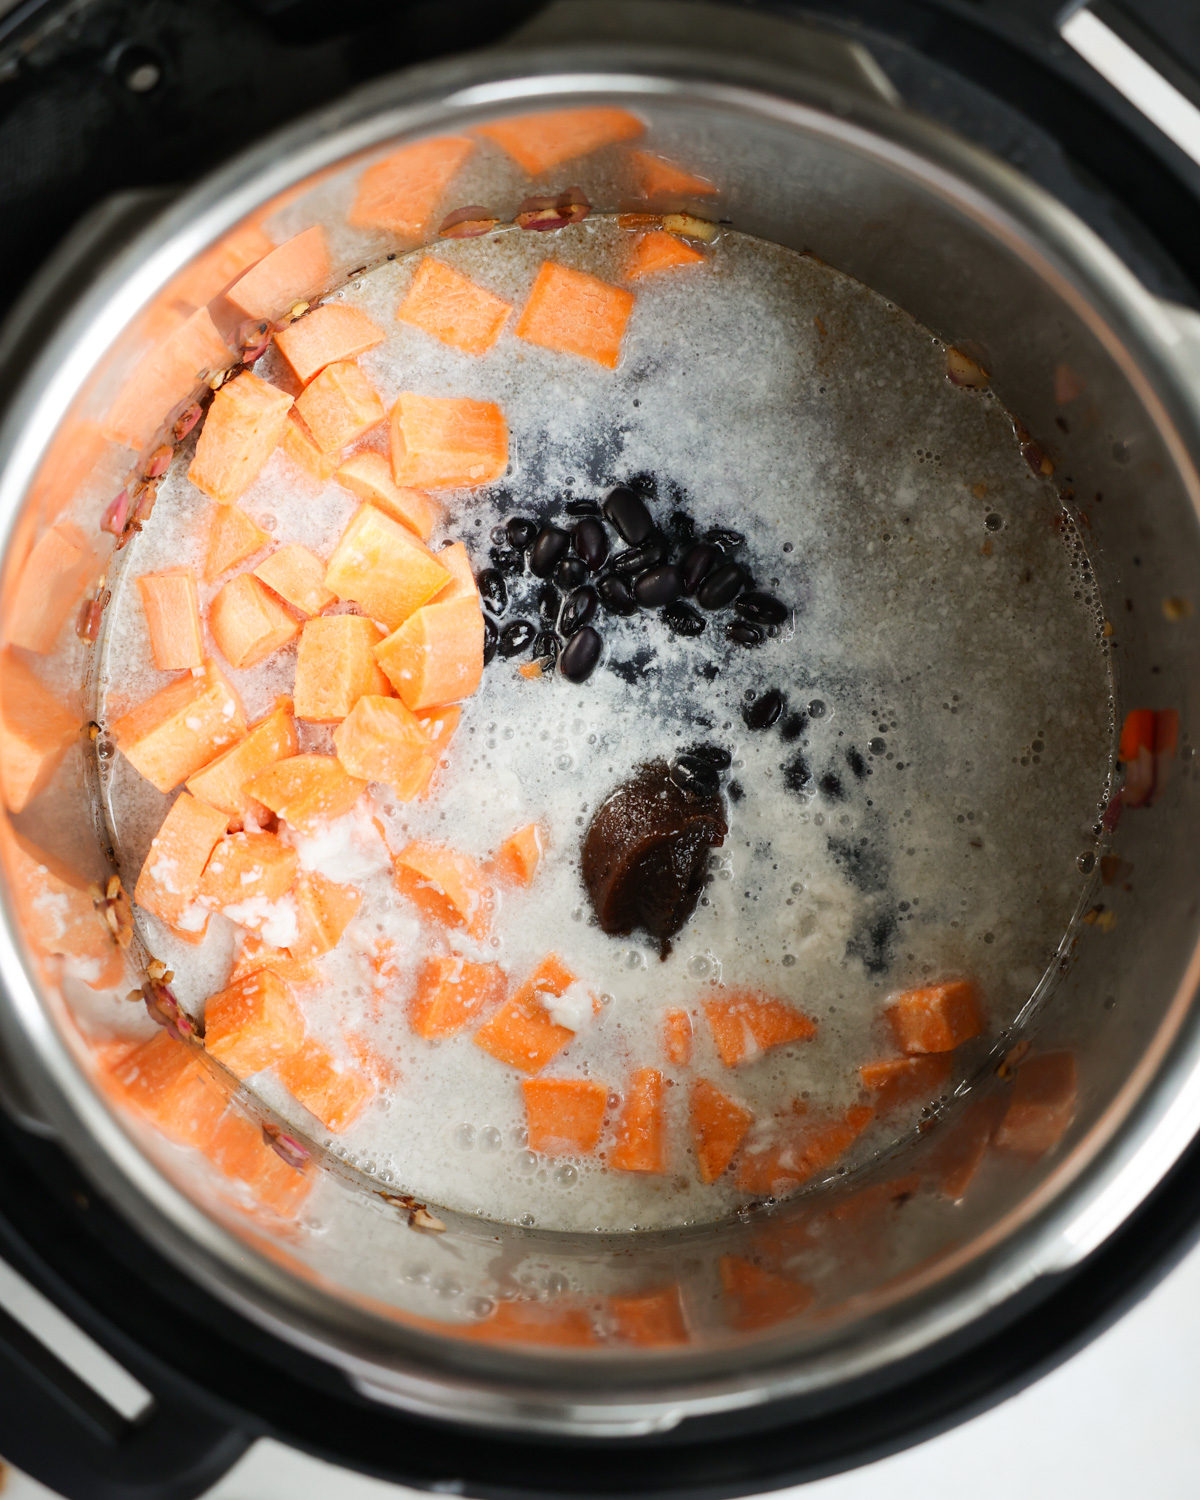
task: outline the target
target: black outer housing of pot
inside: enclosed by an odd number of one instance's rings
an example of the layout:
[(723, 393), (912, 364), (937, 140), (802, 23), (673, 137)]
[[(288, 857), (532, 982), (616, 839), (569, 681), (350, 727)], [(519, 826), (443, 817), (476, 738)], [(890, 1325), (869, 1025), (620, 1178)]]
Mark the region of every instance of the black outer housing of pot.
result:
[[(191, 1283), (161, 1258), (100, 1198), (63, 1150), (0, 1116), (0, 1253), (152, 1392), (155, 1408), (128, 1424), (14, 1320), (0, 1311), (0, 1454), (71, 1500), (189, 1500), (213, 1484), (258, 1436), (270, 1436), (330, 1461), (409, 1485), (486, 1497), (742, 1496), (830, 1475), (923, 1441), (1004, 1399), (1078, 1350), (1153, 1287), (1200, 1236), (1200, 1143), (1195, 1144), (1133, 1218), (1072, 1274), (1041, 1280), (991, 1315), (907, 1363), (822, 1396), (686, 1422), (670, 1433), (632, 1440), (565, 1440), (491, 1433), (413, 1416), (362, 1398), (336, 1369), (272, 1338)], [(541, 8), (540, 0), (208, 0), (95, 0), (74, 26), (47, 31), (0, 84), (0, 221), (22, 226), (0, 242), (0, 282), (16, 293), (80, 216), (116, 190), (179, 186), (271, 129), (386, 71), (499, 38)], [(745, 0), (746, 4), (818, 24), (865, 41), (907, 102), (1010, 162), (1064, 202), (1107, 241), (1152, 291), (1200, 308), (1200, 170), (1069, 50), (1054, 30), (1061, 0)], [(1098, 0), (1093, 8), (1198, 102), (1200, 23), (1168, 0)], [(64, 0), (25, 0), (0, 20), (0, 51), (39, 32)], [(122, 81), (148, 53), (162, 81), (146, 94), (131, 94)]]

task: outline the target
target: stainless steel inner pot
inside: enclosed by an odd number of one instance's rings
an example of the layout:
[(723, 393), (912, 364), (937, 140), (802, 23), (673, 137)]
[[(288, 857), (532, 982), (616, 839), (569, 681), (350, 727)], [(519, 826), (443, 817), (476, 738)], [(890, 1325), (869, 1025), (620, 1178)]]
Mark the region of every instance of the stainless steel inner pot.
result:
[[(154, 1247), (268, 1330), (339, 1365), (374, 1399), (464, 1422), (573, 1435), (626, 1435), (669, 1428), (688, 1416), (836, 1389), (856, 1375), (883, 1371), (1090, 1253), (1148, 1196), (1200, 1127), (1200, 1027), (1193, 1003), (1200, 961), (1200, 775), (1191, 756), (1190, 709), (1200, 615), (1189, 606), (1200, 567), (1200, 319), (1153, 297), (1079, 220), (1011, 169), (906, 110), (864, 52), (829, 35), (712, 6), (557, 6), (507, 47), (386, 80), (283, 132), (126, 233), (143, 204), (115, 203), (43, 282), (8, 335), (8, 375), (22, 365), (0, 441), (4, 643), (0, 752), (6, 799), (0, 1022), (9, 1102), (31, 1126), (55, 1132)], [(195, 305), (186, 294), (250, 223), (285, 239), (325, 216), (337, 262), (330, 282), (435, 233), (437, 223), (404, 239), (333, 222), (364, 167), (410, 140), (464, 132), (501, 116), (598, 104), (634, 112), (655, 148), (724, 185), (712, 217), (819, 257), (871, 286), (988, 367), (994, 389), (1054, 463), (1067, 503), (1081, 513), (1112, 625), (1121, 717), (1132, 708), (1180, 711), (1179, 748), (1153, 807), (1114, 806), (1112, 884), (1088, 874), (1104, 914), (1064, 951), (1055, 982), (995, 1055), (1029, 1039), (1026, 1063), (994, 1065), (903, 1153), (717, 1227), (643, 1236), (566, 1236), (450, 1217), (445, 1234), (423, 1232), (371, 1179), (326, 1162), (317, 1233), (233, 1202), (200, 1154), (164, 1140), (116, 1098), (84, 1033), (144, 977), (138, 943), (111, 995), (65, 977), (22, 881), (17, 834), (53, 856), (79, 885), (116, 874), (96, 828), (93, 769), (106, 741), (89, 733), (92, 646), (74, 626), (112, 562), (97, 554), (44, 651), (10, 645), (39, 575), (35, 544), (65, 516), (98, 544), (103, 511), (160, 439), (148, 430), (143, 451), (103, 441), (103, 421), (127, 375)], [(1067, 1049), (1078, 1071), (1069, 1130), (1040, 1157), (984, 1148), (1031, 1058)], [(598, 211), (643, 208), (621, 152), (608, 147), (547, 174), (545, 189), (579, 183)], [(68, 710), (67, 751), (49, 780), (27, 774), (48, 729), (33, 675)], [(613, 1313), (630, 1300), (682, 1310), (683, 1338), (632, 1338)], [(507, 216), (535, 185), (499, 170), (487, 200)]]

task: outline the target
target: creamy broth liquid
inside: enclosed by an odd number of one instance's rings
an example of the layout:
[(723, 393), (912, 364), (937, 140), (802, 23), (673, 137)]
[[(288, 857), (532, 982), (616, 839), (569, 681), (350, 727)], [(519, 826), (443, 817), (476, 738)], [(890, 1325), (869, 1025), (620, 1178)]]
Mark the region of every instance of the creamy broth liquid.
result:
[[(705, 1075), (764, 1119), (799, 1098), (815, 1110), (842, 1110), (861, 1098), (858, 1066), (892, 1051), (880, 1015), (889, 994), (952, 973), (977, 977), (993, 1037), (1019, 1013), (1053, 964), (1085, 885), (1076, 861), (1093, 847), (1111, 767), (1111, 679), (1100, 604), (1085, 551), (1054, 490), (1024, 463), (1010, 418), (994, 397), (949, 383), (944, 345), (876, 293), (810, 258), (727, 231), (705, 264), (641, 280), (618, 370), (533, 347), (506, 331), (486, 357), (463, 356), (394, 318), (420, 254), (380, 266), (339, 293), (390, 332), (360, 363), (388, 407), (401, 389), (498, 401), (510, 423), (512, 470), (504, 486), (446, 497), (443, 539), (463, 539), (478, 571), (488, 565), (494, 530), (513, 514), (566, 523), (564, 500), (595, 497), (639, 471), (657, 478), (656, 520), (684, 508), (698, 527), (736, 527), (757, 583), (795, 607), (794, 623), (755, 650), (725, 640), (723, 612), (697, 640), (672, 637), (653, 610), (629, 619), (601, 616), (605, 661), (586, 684), (520, 678), (516, 660), (493, 659), (464, 713), (430, 799), (403, 805), (378, 786), (370, 798), (394, 848), (427, 837), (484, 861), (518, 825), (539, 821), (549, 848), (531, 889), (499, 892), (491, 942), (429, 931), (398, 895), (368, 811), (301, 845), (303, 863), (362, 889), (365, 902), (339, 947), (320, 963), (326, 983), (299, 996), (311, 1032), (346, 1059), (345, 1030), (366, 1037), (397, 1073), (347, 1133), (329, 1137), (267, 1072), (250, 1083), (268, 1104), (386, 1185), (471, 1214), (552, 1228), (610, 1230), (712, 1221), (742, 1202), (731, 1173), (704, 1187), (688, 1146), (687, 1084)], [(548, 1076), (591, 1076), (619, 1094), (635, 1067), (662, 1067), (667, 1074), (671, 1169), (661, 1177), (605, 1170), (598, 1158), (541, 1158), (526, 1149), (519, 1077), (460, 1034), (433, 1044), (410, 1032), (405, 1007), (423, 956), (446, 950), (499, 961), (515, 986), (552, 950), (604, 1001), (600, 1014), (547, 1068)], [(594, 922), (579, 873), (580, 841), (600, 800), (642, 765), (700, 740), (729, 749), (729, 831), (701, 903), (664, 962), (648, 939), (607, 937)], [(113, 603), (102, 680), (106, 720), (170, 680), (151, 665), (134, 577), (202, 558), (212, 504), (186, 481), (186, 454), (164, 483), (151, 524), (134, 542)], [(630, 238), (605, 218), (547, 236), (509, 230), (433, 252), (520, 308), (545, 256), (618, 282)], [(777, 1048), (731, 1072), (718, 1061), (700, 1009), (720, 982), (782, 997), (818, 1022), (816, 1040)], [(334, 483), (320, 491), (278, 451), (240, 504), (281, 542), (299, 541), (326, 558), (358, 502)], [(111, 825), (130, 885), (169, 803), (115, 754), (104, 760)], [(184, 947), (144, 916), (147, 945), (176, 970), (176, 993), (194, 1011), (226, 979), (241, 933), (217, 916), (201, 949)], [(229, 671), (253, 722), (292, 686), (294, 646), (246, 672)], [(694, 1012), (697, 1043), (687, 1069), (663, 1063), (662, 1017), (672, 1007)], [(918, 1106), (864, 1133), (838, 1167), (852, 1167), (910, 1132)], [(746, 701), (774, 687), (787, 694), (786, 712), (768, 731), (751, 732), (742, 718)], [(300, 724), (301, 750), (332, 750), (329, 728)], [(369, 960), (390, 943), (398, 973), (381, 985)], [(536, 620), (532, 579), (504, 617)], [(959, 1080), (986, 1055), (986, 1038), (957, 1058)], [(271, 353), (257, 373), (279, 374)]]

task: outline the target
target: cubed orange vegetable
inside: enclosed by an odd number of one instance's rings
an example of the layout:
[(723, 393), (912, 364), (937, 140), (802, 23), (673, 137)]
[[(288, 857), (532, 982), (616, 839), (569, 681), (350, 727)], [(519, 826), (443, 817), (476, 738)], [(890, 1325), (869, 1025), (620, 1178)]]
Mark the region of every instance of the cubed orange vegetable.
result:
[(616, 1126), (614, 1146), (608, 1157), (608, 1166), (618, 1170), (659, 1174), (666, 1170), (666, 1127), (663, 1074), (655, 1069), (644, 1068), (636, 1071), (631, 1078), (624, 1105)]
[(468, 554), (463, 543), (456, 542), (445, 545), (434, 555), (450, 574), (449, 582), (431, 599), (430, 603), (441, 604), (467, 598), (480, 606), (480, 597)]
[(341, 599), (358, 603), (367, 615), (394, 630), (444, 586), (449, 575), (411, 531), (371, 505), (363, 505), (351, 520), (331, 557), (324, 582)]
[(233, 357), (204, 306), (165, 335), (158, 344), (143, 357), (123, 385), (105, 421), (104, 432), (108, 438), (138, 450), (145, 447), (174, 408), (188, 398), (211, 372), (226, 367)]
[(253, 570), (255, 576), (297, 612), (307, 617), (316, 616), (336, 599), (324, 585), (325, 564), (310, 550), (296, 543), (289, 543), (276, 550)]
[(256, 224), (243, 224), (227, 232), (207, 251), (198, 256), (173, 278), (166, 290), (172, 298), (198, 308), (203, 307), (227, 288), (240, 274), (259, 261), (275, 248), (272, 240)]
[[(198, 900), (212, 909), (235, 913), (244, 903), (261, 900), (271, 903), (278, 901), (292, 886), (298, 867), (298, 853), (273, 834), (240, 832), (226, 835), (218, 842), (205, 868), (198, 890)], [(246, 921), (239, 924), (256, 929), (259, 923)], [(235, 914), (231, 920), (240, 921)]]
[(283, 436), (294, 398), (247, 370), (223, 384), (216, 393), (206, 415), (187, 477), (202, 491), (225, 505), (237, 500), (257, 476)]
[(727, 1255), (721, 1257), (720, 1266), (722, 1284), (728, 1301), (727, 1318), (732, 1327), (741, 1331), (760, 1330), (799, 1315), (813, 1302), (814, 1293), (810, 1288), (757, 1265), (742, 1257)]
[(471, 937), (479, 940), (486, 936), (490, 925), (490, 906), (486, 878), (474, 860), (450, 848), (422, 841), (414, 841), (393, 857), (396, 885), (403, 895), (433, 920), (449, 928), (465, 927)]
[(211, 583), (219, 576), (235, 567), (270, 543), (271, 536), (256, 524), (245, 512), (235, 505), (218, 505), (210, 526), (204, 570), (204, 580)]
[(311, 478), (323, 485), (331, 478), (338, 466), (340, 456), (337, 452), (326, 454), (318, 447), (310, 431), (294, 411), (290, 415), (281, 440), (282, 450), (293, 463)]
[(292, 755), (262, 770), (245, 783), (246, 793), (262, 803), (293, 828), (308, 834), (320, 831), (321, 827), (350, 811), (366, 787), (366, 782), (349, 775), (335, 757), (315, 754)]
[(228, 299), (249, 318), (273, 319), (288, 311), (297, 303), (310, 300), (325, 288), (331, 278), (333, 268), (323, 229), (318, 224), (291, 238), (263, 257), (225, 292)]
[(249, 729), (245, 737), (205, 766), (187, 781), (187, 789), (193, 795), (226, 815), (231, 831), (236, 831), (250, 814), (258, 823), (264, 820), (267, 809), (246, 793), (245, 783), (263, 769), (297, 752), (298, 744), (290, 700), (280, 699), (273, 711)]
[(67, 618), (74, 613), (99, 570), (97, 555), (85, 535), (71, 521), (61, 521), (43, 533), (21, 567), (8, 612), (7, 629), (9, 644), (41, 654), (50, 653)]
[(545, 348), (588, 358), (611, 370), (617, 366), (624, 332), (635, 301), (633, 294), (587, 274), (548, 260), (543, 263), (514, 331), (518, 337)]
[(302, 385), (306, 385), (328, 365), (353, 359), (382, 343), (385, 335), (361, 309), (339, 302), (330, 302), (315, 308), (292, 322), (275, 336), (275, 344)]
[(1078, 1088), (1075, 1057), (1071, 1051), (1056, 1051), (1028, 1057), (1020, 1066), (1013, 1084), (1011, 1101), (995, 1135), (996, 1146), (1029, 1156), (1038, 1156), (1050, 1150), (1059, 1142), (1075, 1118)]
[(164, 793), (171, 790), (245, 735), (247, 725), (238, 695), (211, 660), (205, 663), (203, 674), (187, 676), (171, 684), (117, 720), (110, 728), (117, 746), (138, 772)]
[(446, 603), (431, 603), (417, 609), (401, 626), (374, 648), (375, 658), (402, 700), (415, 712), (458, 701), (473, 694), (482, 677), (484, 632), (482, 616), (475, 600), (459, 599)]
[(298, 717), (308, 721), (336, 723), (344, 719), (363, 695), (389, 696), (389, 683), (376, 661), (373, 650), (383, 639), (383, 632), (368, 618), (355, 615), (328, 615), (305, 622), (299, 643), (295, 682), (295, 710)]
[(186, 669), (202, 665), (204, 656), (196, 580), (190, 568), (175, 568), (156, 573), (140, 575), (137, 580), (142, 606), (146, 617), (152, 652), (156, 667), (166, 671)]
[(80, 728), (80, 720), (50, 692), (29, 666), (12, 648), (6, 648), (0, 656), (0, 772), (6, 805), (13, 814), (21, 811), (49, 784)]
[(365, 169), (359, 181), (356, 197), (347, 216), (348, 222), (354, 227), (383, 229), (397, 235), (412, 237), (421, 235), (438, 206), (451, 179), (474, 148), (474, 141), (461, 137), (436, 137), (403, 147)]
[(426, 541), (440, 518), (439, 506), (421, 490), (398, 486), (393, 479), (390, 461), (383, 453), (369, 449), (364, 449), (354, 454), (337, 469), (337, 481), (365, 502), (371, 504), (418, 535)]
[(834, 1164), (863, 1132), (874, 1116), (874, 1110), (865, 1106), (852, 1106), (843, 1116), (812, 1118), (802, 1115), (788, 1116), (762, 1135), (761, 1139), (748, 1142), (739, 1167), (737, 1184), (741, 1191), (779, 1197)]
[(108, 437), (99, 421), (69, 416), (60, 425), (44, 454), (30, 492), (27, 510), (47, 524), (52, 524), (79, 499), (84, 490), (105, 491), (118, 488), (121, 477), (127, 472), (129, 456), (122, 446)]
[(245, 1184), (258, 1204), (285, 1218), (292, 1218), (311, 1190), (313, 1179), (311, 1172), (293, 1167), (264, 1141), (262, 1127), (234, 1109), (228, 1109), (219, 1121), (211, 1139), (205, 1146), (205, 1153), (225, 1176)]
[(689, 1097), (690, 1128), (701, 1181), (707, 1184), (715, 1181), (726, 1171), (754, 1118), (752, 1113), (702, 1077), (693, 1083)]
[(24, 936), (35, 953), (66, 959), (66, 970), (94, 988), (113, 988), (121, 983), (124, 973), (124, 959), (94, 902), (87, 879), (10, 827), (7, 819), (0, 819), (0, 845), (3, 849), (9, 882), (21, 919)]
[(463, 398), (425, 396), (401, 391), (392, 409), (390, 419), (391, 465), (396, 485), (430, 489), (471, 488), (488, 484), (504, 475), (508, 466), (508, 428), (503, 414), (497, 404)]
[(319, 973), (311, 962), (295, 960), (287, 949), (278, 948), (268, 944), (257, 934), (246, 932), (227, 982), (231, 985), (253, 973), (263, 969), (270, 969), (284, 982), (294, 987), (304, 987), (318, 983)]
[(747, 991), (735, 991), (719, 999), (705, 1002), (704, 1009), (721, 1060), (726, 1067), (732, 1067), (773, 1047), (795, 1041), (807, 1041), (816, 1035), (817, 1025), (808, 1017), (781, 1001)]
[(348, 1067), (340, 1067), (327, 1049), (310, 1037), (297, 1052), (278, 1066), (277, 1073), (281, 1082), (309, 1112), (322, 1122), (329, 1131), (336, 1133), (346, 1129), (358, 1116), (376, 1092), (373, 1083), (362, 1074)]
[(208, 1052), (241, 1079), (275, 1065), (294, 1054), (304, 1042), (305, 1026), (303, 1016), (286, 983), (271, 968), (262, 968), (208, 998), (205, 1008), (205, 1045)]
[(619, 108), (597, 106), (508, 116), (488, 125), (477, 127), (477, 132), (495, 142), (531, 176), (537, 176), (566, 161), (642, 134), (645, 126), (634, 114)]
[(443, 756), (461, 720), (461, 708), (455, 704), (417, 715), (417, 720), (430, 742), (435, 758), (428, 764), (428, 775), (416, 794), (421, 797), (428, 795), (437, 766), (444, 762), (438, 758)]
[(977, 989), (971, 980), (954, 980), (906, 991), (894, 998), (885, 1013), (901, 1050), (909, 1054), (948, 1052), (979, 1035), (983, 1029), (984, 1019)]
[(615, 1335), (625, 1342), (644, 1347), (663, 1347), (689, 1342), (689, 1335), (682, 1310), (679, 1284), (673, 1283), (654, 1290), (630, 1295), (610, 1297), (608, 1307)]
[(530, 1078), (522, 1082), (529, 1150), (552, 1155), (593, 1153), (597, 1148), (607, 1105), (608, 1088), (605, 1084), (592, 1079)]
[(599, 1343), (589, 1310), (557, 1297), (548, 1302), (519, 1299), (498, 1302), (487, 1317), (468, 1327), (467, 1336), (485, 1342), (518, 1346), (585, 1347)]
[(504, 974), (497, 964), (473, 962), (457, 956), (429, 958), (421, 968), (409, 1012), (412, 1029), (422, 1038), (433, 1039), (456, 1033), (482, 1011), (502, 999), (507, 986)]
[(1144, 749), (1152, 752), (1154, 748), (1154, 734), (1155, 712), (1149, 709), (1137, 709), (1129, 712), (1123, 722), (1119, 745), (1118, 758), (1120, 762), (1125, 763), (1136, 760), (1140, 751)]
[(705, 261), (703, 254), (675, 235), (662, 230), (649, 230), (638, 237), (630, 254), (626, 267), (626, 275), (631, 281), (672, 268)]
[(632, 149), (629, 154), (636, 178), (644, 194), (650, 198), (668, 196), (685, 197), (706, 196), (716, 192), (716, 186), (706, 179), (691, 173), (671, 162), (650, 152)]
[(931, 1149), (924, 1162), (926, 1169), (934, 1176), (941, 1194), (955, 1201), (961, 1199), (981, 1166), (988, 1148), (1005, 1113), (1006, 1103), (1004, 1098), (991, 1096), (973, 1100), (957, 1117), (940, 1124)]
[(305, 423), (318, 447), (327, 454), (338, 451), (364, 434), (384, 418), (385, 413), (381, 400), (357, 364), (350, 362), (340, 362), (328, 366), (306, 387), (296, 402), (297, 413)]
[(144, 1115), (165, 1135), (178, 1143), (203, 1148), (211, 1138), (214, 1129), (227, 1105), (227, 1096), (196, 1051), (164, 1030), (137, 1047), (113, 1070), (113, 1080), (121, 1096)]
[(878, 1115), (917, 1101), (932, 1102), (943, 1090), (951, 1077), (952, 1065), (949, 1053), (930, 1054), (883, 1059), (860, 1067), (860, 1076), (864, 1086), (873, 1096), (873, 1104)]
[(502, 844), (490, 867), (498, 877), (515, 885), (526, 887), (531, 884), (536, 874), (542, 855), (544, 841), (542, 831), (536, 823), (530, 823), (519, 829)]
[(352, 776), (389, 785), (400, 801), (409, 801), (420, 794), (428, 784), (436, 765), (437, 753), (420, 722), (399, 699), (371, 694), (360, 697), (344, 720), (334, 732), (334, 743), (339, 761)]
[(299, 936), (288, 948), (292, 956), (301, 962), (329, 953), (337, 944), (361, 904), (361, 893), (353, 887), (332, 881), (318, 872), (303, 872), (297, 879), (291, 895), (297, 909)]
[(209, 607), (208, 624), (217, 646), (228, 661), (236, 668), (249, 668), (280, 649), (296, 636), (301, 626), (252, 572), (234, 576), (219, 590)]
[(190, 940), (194, 936), (202, 937), (207, 926), (207, 913), (194, 905), (205, 867), (216, 845), (227, 829), (227, 815), (183, 791), (172, 805), (151, 844), (134, 889), (134, 901)]
[(553, 953), (541, 962), (530, 977), (516, 992), (476, 1033), (474, 1042), (497, 1059), (524, 1072), (536, 1073), (546, 1066), (573, 1038), (574, 1031), (552, 1022), (543, 997), (558, 998), (575, 982), (575, 977)]
[(483, 355), (494, 345), (511, 311), (510, 304), (477, 284), (467, 276), (433, 256), (425, 255), (396, 314), (397, 319), (416, 327), (442, 342), (471, 355)]
[(676, 1009), (668, 1012), (664, 1019), (664, 1050), (668, 1062), (677, 1067), (687, 1066), (691, 1059), (693, 1040), (693, 1029), (692, 1018), (688, 1010)]

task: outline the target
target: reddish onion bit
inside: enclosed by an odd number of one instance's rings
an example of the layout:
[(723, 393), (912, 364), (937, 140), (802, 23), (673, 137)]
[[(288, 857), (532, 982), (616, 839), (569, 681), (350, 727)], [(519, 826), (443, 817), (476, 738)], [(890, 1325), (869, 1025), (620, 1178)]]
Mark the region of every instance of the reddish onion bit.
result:
[(1022, 455), (1033, 473), (1040, 476), (1048, 477), (1054, 473), (1054, 463), (1037, 442), (1029, 441), (1022, 446)]
[(946, 350), (946, 374), (951, 383), (959, 387), (969, 389), (983, 389), (988, 385), (990, 378), (989, 372), (979, 363), (961, 350), (953, 346), (948, 346)]
[(159, 478), (167, 471), (174, 455), (173, 445), (163, 444), (154, 450), (147, 463), (143, 477), (150, 481)]
[(135, 525), (140, 526), (149, 520), (154, 508), (158, 491), (158, 485), (156, 479), (150, 479), (138, 491), (132, 519)]
[(410, 1195), (387, 1192), (380, 1190), (378, 1196), (390, 1205), (402, 1209), (407, 1213), (409, 1226), (415, 1229), (422, 1229), (437, 1233), (444, 1232), (446, 1227), (444, 1223), (429, 1211), (428, 1208)]
[(130, 508), (130, 496), (127, 488), (121, 491), (107, 506), (100, 522), (100, 529), (117, 536), (123, 533), (127, 525)]
[(203, 415), (203, 407), (197, 402), (188, 406), (176, 420), (172, 428), (172, 435), (176, 442), (182, 441), (194, 428)]
[(488, 209), (477, 205), (471, 205), (451, 212), (443, 220), (438, 232), (440, 237), (449, 238), (467, 238), (476, 237), (490, 232), (500, 221)]
[(170, 986), (162, 981), (149, 980), (142, 985), (142, 993), (147, 1010), (151, 1018), (178, 1040), (199, 1039), (204, 1035), (202, 1025), (195, 1020), (181, 1007)]
[(93, 644), (98, 637), (104, 608), (108, 597), (107, 591), (102, 588), (95, 595), (85, 599), (81, 608), (76, 627), (77, 635), (83, 640)]
[(263, 1140), (283, 1161), (297, 1170), (303, 1170), (311, 1156), (309, 1150), (292, 1136), (281, 1131), (275, 1126), (265, 1123), (262, 1127)]
[(515, 217), (515, 222), (521, 229), (539, 231), (556, 230), (581, 221), (590, 213), (590, 204), (580, 188), (572, 187), (557, 195), (531, 197), (523, 201)]
[(1102, 816), (1101, 824), (1103, 831), (1112, 833), (1117, 828), (1120, 818), (1123, 804), (1122, 791), (1118, 790), (1108, 803)]

